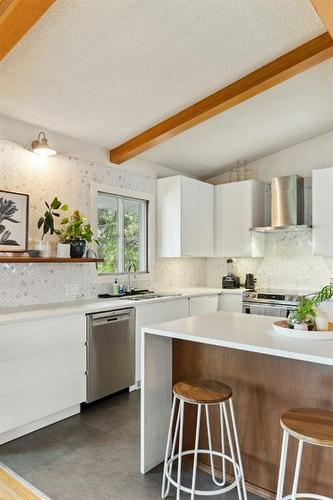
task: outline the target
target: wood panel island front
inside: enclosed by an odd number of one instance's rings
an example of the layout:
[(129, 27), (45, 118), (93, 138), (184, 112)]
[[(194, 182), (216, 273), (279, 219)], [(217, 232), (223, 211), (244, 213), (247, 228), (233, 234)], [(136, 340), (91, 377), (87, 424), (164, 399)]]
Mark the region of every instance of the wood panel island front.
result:
[[(312, 407), (333, 410), (333, 340), (318, 341), (298, 339), (281, 336), (273, 331), (272, 322), (277, 318), (236, 313), (219, 312), (156, 325), (142, 329), (142, 353), (141, 434), (141, 470), (144, 474), (163, 461), (172, 401), (172, 385), (184, 378), (217, 379), (232, 387), (246, 482), (249, 491), (254, 491), (268, 498), (275, 498), (278, 474), (282, 435), (280, 424), (280, 415), (289, 408)], [(333, 495), (333, 449), (305, 445), (299, 490), (325, 495)], [(184, 448), (193, 448), (195, 429), (195, 415), (190, 408), (185, 415)], [(289, 457), (286, 476), (286, 493), (291, 491), (291, 480), (295, 465), (296, 442), (292, 442), (289, 448)], [(215, 449), (219, 449), (219, 437), (218, 422), (212, 411), (212, 431), (215, 438)], [(200, 464), (203, 469), (207, 468), (209, 456)], [(204, 441), (206, 430), (204, 424), (202, 431)]]

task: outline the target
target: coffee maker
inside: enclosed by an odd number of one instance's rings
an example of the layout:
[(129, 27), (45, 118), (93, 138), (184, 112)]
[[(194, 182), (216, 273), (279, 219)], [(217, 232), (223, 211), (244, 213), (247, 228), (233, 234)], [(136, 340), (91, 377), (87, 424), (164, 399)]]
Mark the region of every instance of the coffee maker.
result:
[(246, 273), (245, 285), (245, 289), (249, 290), (253, 290), (255, 289), (256, 279), (253, 274), (249, 273), (247, 275)]
[(234, 260), (230, 258), (228, 258), (226, 262), (227, 264), (227, 275), (222, 277), (222, 288), (227, 289), (232, 289), (239, 288), (240, 286), (240, 279), (236, 274), (236, 268)]

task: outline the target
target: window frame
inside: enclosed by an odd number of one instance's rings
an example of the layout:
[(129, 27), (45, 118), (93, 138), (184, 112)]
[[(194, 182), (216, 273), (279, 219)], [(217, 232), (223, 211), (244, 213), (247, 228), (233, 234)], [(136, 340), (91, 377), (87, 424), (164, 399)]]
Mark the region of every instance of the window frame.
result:
[[(155, 212), (155, 198), (153, 194), (145, 192), (130, 190), (114, 186), (108, 184), (92, 183), (91, 188), (92, 223), (92, 228), (95, 235), (97, 235), (98, 231), (97, 200), (98, 193), (102, 193), (138, 200), (142, 200), (147, 202), (147, 212), (146, 216), (147, 224), (146, 226), (147, 230), (146, 240), (147, 252), (147, 272), (141, 271), (131, 272), (131, 275), (135, 274), (140, 276), (140, 280), (149, 279), (149, 280), (153, 279), (154, 259)], [(99, 283), (108, 283), (118, 276), (127, 276), (128, 272), (103, 273), (99, 274), (96, 268), (96, 281)], [(94, 243), (94, 250), (97, 250), (97, 245)]]

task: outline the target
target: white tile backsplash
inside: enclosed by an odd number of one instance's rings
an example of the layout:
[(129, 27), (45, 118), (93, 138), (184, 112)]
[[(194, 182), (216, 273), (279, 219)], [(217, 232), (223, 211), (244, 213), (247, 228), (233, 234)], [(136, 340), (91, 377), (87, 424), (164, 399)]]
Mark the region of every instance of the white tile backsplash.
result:
[[(72, 209), (78, 208), (91, 220), (91, 183), (107, 184), (136, 191), (146, 192), (154, 194), (156, 190), (156, 180), (149, 177), (129, 172), (124, 169), (116, 168), (111, 165), (105, 165), (81, 160), (59, 154), (50, 158), (41, 158), (12, 142), (5, 140), (0, 140), (0, 189), (28, 193), (30, 197), (29, 230), (29, 239), (39, 239), (40, 235), (37, 226), (37, 221), (44, 209), (44, 201), (51, 201), (56, 194), (63, 202), (69, 203)], [(79, 284), (79, 297), (90, 297), (102, 292), (110, 291), (111, 277), (110, 283), (99, 284), (96, 278), (96, 269), (94, 264), (2, 264), (0, 268), (0, 307), (6, 307), (64, 301), (77, 298), (65, 293), (66, 284)], [(139, 281), (139, 274), (133, 283), (146, 288), (153, 285), (149, 280)], [(121, 279), (126, 283), (127, 279), (124, 275)]]
[[(30, 237), (38, 239), (37, 220), (43, 210), (44, 200), (49, 200), (56, 195), (62, 200), (68, 202), (73, 209), (78, 208), (90, 218), (90, 187), (92, 182), (107, 184), (128, 189), (152, 193), (156, 193), (156, 180), (151, 178), (108, 165), (99, 164), (61, 155), (46, 159), (39, 158), (13, 142), (0, 140), (0, 189), (29, 193), (30, 197)], [(311, 231), (296, 233), (269, 234), (265, 236), (266, 242), (266, 258), (237, 258), (237, 271), (244, 283), (246, 273), (253, 273), (258, 278), (258, 287), (265, 288), (308, 290), (316, 290), (328, 282), (333, 274), (333, 258), (313, 257), (311, 245)], [(79, 284), (79, 297), (90, 297), (110, 290), (110, 283), (97, 284), (95, 266), (88, 264), (30, 264), (8, 265), (0, 265), (0, 307), (6, 307), (64, 301), (75, 298), (65, 294), (65, 284)], [(226, 273), (226, 259), (216, 258), (159, 259), (155, 263), (155, 280), (136, 281), (138, 286), (155, 288), (172, 287), (178, 288), (191, 287), (221, 287), (221, 277)], [(311, 211), (311, 181), (306, 179), (307, 221), (309, 222)], [(240, 178), (257, 178), (257, 172), (248, 164), (240, 173)], [(231, 174), (226, 172), (224, 182), (230, 182)]]

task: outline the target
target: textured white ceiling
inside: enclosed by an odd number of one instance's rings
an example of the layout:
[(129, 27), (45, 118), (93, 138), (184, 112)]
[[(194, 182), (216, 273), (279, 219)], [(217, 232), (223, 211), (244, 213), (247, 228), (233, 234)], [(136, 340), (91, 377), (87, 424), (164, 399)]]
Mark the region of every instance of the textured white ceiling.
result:
[(143, 159), (183, 171), (199, 177), (206, 177), (222, 170), (239, 160), (252, 161), (304, 141), (333, 129), (333, 59), (331, 59), (215, 117), (151, 149), (139, 156)]
[[(114, 147), (137, 133), (237, 79), (326, 30), (307, 0), (58, 0), (0, 65), (0, 114), (8, 116), (107, 147)], [(183, 157), (174, 158), (167, 147), (166, 152), (151, 151), (165, 164), (182, 163)], [(216, 146), (213, 141), (222, 137), (219, 124), (209, 139), (212, 151)], [(235, 113), (234, 124), (240, 117), (236, 107), (229, 114)], [(235, 146), (242, 145), (244, 137), (239, 136)], [(198, 162), (193, 148), (193, 165)], [(176, 144), (177, 155), (183, 147)], [(192, 168), (188, 157), (188, 169)]]

